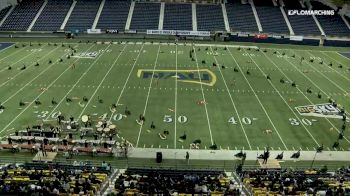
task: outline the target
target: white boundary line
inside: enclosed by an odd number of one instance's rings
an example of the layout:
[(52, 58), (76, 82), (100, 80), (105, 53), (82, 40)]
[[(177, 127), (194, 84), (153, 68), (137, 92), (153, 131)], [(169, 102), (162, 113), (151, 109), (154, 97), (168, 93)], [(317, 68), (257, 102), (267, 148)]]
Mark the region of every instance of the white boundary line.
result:
[[(36, 77), (35, 77), (24, 85), (23, 87), (18, 90), (12, 95), (9, 98), (2, 102), (2, 104), (3, 104), (10, 100), (10, 99), (16, 95), (22, 90), (26, 87), (28, 86), (36, 79), (44, 73), (49, 69), (53, 67), (52, 66), (56, 64), (59, 61), (55, 61), (57, 62), (53, 63), (47, 67), (43, 70), (42, 69), (41, 73), (37, 74)], [(66, 54), (65, 52), (65, 54), (60, 57), (64, 57)]]
[[(94, 59), (93, 63), (91, 63), (89, 67), (85, 70), (85, 72), (81, 74), (81, 75), (77, 81), (75, 83), (70, 89), (63, 97), (59, 102), (52, 110), (47, 116), (45, 120), (48, 120), (49, 116), (50, 118), (51, 116), (55, 111), (61, 104), (64, 101), (68, 94), (72, 92), (72, 91), (75, 87), (80, 81), (90, 70), (105, 53), (101, 53), (96, 59)], [(109, 45), (103, 50), (107, 50), (111, 45)], [(80, 59), (79, 57), (76, 61)], [(89, 47), (88, 51), (90, 49)]]
[[(288, 148), (282, 138), (279, 132), (265, 108), (260, 99), (256, 93), (254, 89), (247, 78), (244, 74), (244, 73), (236, 59), (232, 54), (230, 50), (228, 48), (228, 51), (227, 51), (230, 55), (232, 59), (233, 59), (235, 63), (238, 67), (240, 71), (240, 72), (245, 79), (246, 81), (253, 93), (265, 114), (273, 127), (282, 143), (285, 149), (288, 150)], [(242, 127), (243, 127), (242, 123), (240, 122)], [(249, 54), (248, 56), (250, 56)], [(238, 115), (238, 112), (237, 113)], [(240, 117), (239, 118), (240, 120)]]
[(200, 82), (202, 97), (204, 102), (205, 102), (204, 106), (205, 108), (206, 116), (208, 124), (209, 133), (210, 133), (211, 144), (213, 145), (214, 143), (212, 133), (211, 126), (210, 122), (207, 108), (206, 103), (205, 95), (204, 94), (203, 85), (202, 83), (200, 74), (199, 69), (198, 60), (195, 47), (193, 45), (192, 48), (194, 51), (195, 60), (197, 68), (197, 72), (199, 77), (199, 82)]
[[(117, 100), (116, 105), (118, 107), (119, 102), (123, 93), (128, 82), (132, 72), (133, 72), (135, 66), (138, 60), (140, 55), (142, 52), (144, 45), (143, 43), (141, 47), (139, 50), (139, 52), (137, 56), (129, 73), (126, 80), (120, 93)], [(110, 122), (111, 120), (112, 119), (114, 114), (116, 111), (116, 110), (112, 112), (110, 117), (109, 120)]]
[[(346, 60), (349, 61), (350, 61), (350, 57), (347, 57), (339, 53), (350, 53), (350, 51), (332, 51), (332, 53), (334, 53), (341, 57), (341, 58)], [(326, 51), (321, 51), (324, 52)]]
[[(37, 99), (49, 89), (63, 74), (70, 69), (72, 68), (68, 67), (67, 68), (67, 69), (62, 72), (58, 77), (47, 86), (46, 90), (42, 91), (37, 97), (33, 99), (33, 101), (28, 104), (26, 108), (21, 111), (16, 117), (12, 119), (12, 121), (5, 126), (0, 132), (0, 134), (2, 134), (12, 123), (18, 119), (18, 117), (22, 115), (35, 101)], [(94, 45), (93, 43), (92, 45), (87, 51), (93, 47)], [(78, 59), (75, 61), (76, 62)]]
[(0, 42), (0, 44), (6, 43), (13, 44), (1, 50), (0, 49), (0, 53), (7, 50), (8, 49), (9, 49), (15, 46), (16, 44), (16, 42)]
[[(327, 77), (321, 72), (311, 64), (307, 61), (305, 61), (308, 66), (309, 64), (309, 67), (311, 67), (319, 73), (326, 79), (332, 83), (342, 91), (345, 93), (349, 93), (341, 87), (332, 80)], [(314, 82), (313, 84), (324, 93), (325, 92), (320, 89), (322, 88), (319, 88)], [(299, 56), (301, 55), (296, 55), (296, 57)], [(309, 54), (311, 54), (310, 52)]]
[(174, 112), (174, 147), (176, 150), (177, 146), (177, 119), (178, 121), (177, 116), (177, 99), (178, 95), (177, 97), (178, 91), (177, 93), (178, 80), (177, 73), (178, 75), (177, 69), (178, 71), (178, 45), (176, 44), (175, 62), (176, 69), (175, 70), (176, 75), (175, 80), (175, 93), (174, 97), (175, 95)]
[[(27, 48), (22, 48), (6, 56), (1, 59), (0, 58), (0, 62), (1, 62), (6, 59), (12, 56), (13, 55), (18, 53)], [(7, 69), (7, 67), (4, 67), (4, 68), (0, 70), (0, 73)], [(14, 63), (10, 65), (16, 64)]]
[[(246, 139), (249, 146), (249, 149), (252, 150), (252, 146), (251, 145), (248, 137), (246, 133), (245, 129), (241, 120), (241, 117), (238, 112), (236, 105), (233, 100), (232, 96), (228, 87), (225, 79), (222, 73), (221, 69), (217, 60), (215, 56), (213, 56), (214, 59), (218, 67), (218, 69), (222, 78), (227, 91), (230, 98), (232, 104), (237, 115), (239, 123), (242, 129)], [(210, 48), (212, 53), (214, 54), (214, 52), (211, 46)]]
[[(300, 73), (315, 86), (327, 96), (329, 96), (328, 94), (321, 89), (320, 89), (318, 85), (313, 82), (310, 78), (311, 77), (308, 77), (295, 66), (289, 59), (285, 58), (284, 60), (288, 62), (289, 64), (293, 66), (293, 68), (297, 70)], [(286, 74), (269, 58), (265, 53), (263, 53), (267, 58), (271, 62), (273, 63), (287, 79), (290, 80)], [(325, 118), (335, 130), (339, 133), (340, 133), (339, 129), (327, 118)], [(298, 91), (302, 93), (305, 98), (312, 104), (315, 104), (299, 89), (301, 88), (297, 87)], [(344, 135), (345, 140), (349, 143), (350, 143), (350, 141)]]
[[(303, 51), (314, 51), (311, 49), (306, 49), (290, 48), (291, 47), (282, 48), (266, 47), (260, 47), (260, 49), (264, 49), (279, 50), (288, 50)], [(331, 53), (336, 52), (334, 53), (343, 52), (350, 52), (350, 51), (334, 50), (318, 50), (316, 51), (323, 52), (333, 52)], [(298, 47), (302, 47), (307, 45), (295, 45)], [(313, 47), (317, 47), (319, 46), (315, 46)]]
[[(309, 64), (309, 67), (313, 67), (311, 68), (315, 70), (320, 74), (326, 79), (336, 86), (338, 88), (345, 93), (349, 93), (345, 90), (332, 80), (327, 77), (321, 72), (311, 64), (307, 61), (305, 61), (308, 66)], [(310, 54), (313, 56), (315, 56), (311, 54), (312, 53), (308, 53)], [(299, 56), (301, 55), (297, 55), (295, 56)]]
[[(279, 95), (280, 97), (285, 103), (295, 116), (298, 120), (300, 122), (301, 122), (300, 118), (298, 116), (283, 97), (278, 90), (270, 80), (267, 81), (270, 83), (270, 84)], [(309, 135), (317, 145), (318, 146), (320, 146), (316, 139), (313, 136), (307, 128), (303, 123), (301, 123), (302, 125), (305, 129)], [(253, 58), (249, 55), (248, 56), (265, 77), (266, 77), (266, 75), (258, 65)], [(248, 51), (243, 50), (246, 52)]]
[(80, 119), (87, 107), (99, 89), (104, 81), (105, 81), (106, 77), (108, 76), (110, 72), (115, 66), (120, 57), (124, 51), (127, 45), (124, 46), (124, 47), (112, 64), (107, 72), (103, 78), (100, 82), (99, 84), (92, 95), (91, 96), (88, 101), (85, 105), (83, 109), (79, 115), (77, 119)]
[[(148, 102), (152, 86), (153, 78), (158, 61), (158, 59), (160, 51), (160, 45), (159, 45), (156, 57), (156, 59), (154, 63), (152, 74), (152, 75), (149, 85), (147, 94), (146, 98), (145, 105), (143, 112), (143, 117), (146, 113), (147, 107), (148, 106)], [(139, 142), (143, 126), (143, 124), (141, 124), (139, 130), (138, 136), (136, 144), (136, 147), (138, 147)]]
[[(335, 69), (329, 66), (327, 66), (328, 68), (334, 71), (348, 81), (350, 81), (350, 79), (339, 72)], [(336, 61), (337, 63), (342, 64), (344, 64), (340, 62), (327, 54), (323, 52), (319, 52), (322, 54), (326, 57), (327, 57)], [(311, 54), (313, 53), (308, 52)]]

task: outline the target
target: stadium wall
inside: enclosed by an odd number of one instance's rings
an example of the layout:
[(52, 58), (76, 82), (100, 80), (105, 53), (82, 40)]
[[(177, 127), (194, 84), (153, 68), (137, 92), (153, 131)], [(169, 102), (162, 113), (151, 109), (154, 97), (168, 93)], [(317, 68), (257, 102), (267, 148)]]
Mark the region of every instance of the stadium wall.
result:
[[(256, 34), (242, 34), (236, 33), (229, 35), (222, 34), (222, 37), (218, 36), (203, 37), (197, 36), (182, 36), (180, 37), (172, 35), (150, 35), (139, 33), (128, 33), (106, 34), (102, 33), (97, 35), (95, 34), (79, 34), (75, 38), (90, 39), (134, 39), (141, 40), (145, 39), (156, 40), (165, 40), (165, 41), (177, 39), (182, 40), (209, 41), (241, 42), (260, 43), (285, 44), (300, 45), (319, 46), (321, 37), (304, 37), (299, 41), (291, 40), (289, 36), (276, 36), (271, 35), (267, 37), (263, 38), (259, 38)], [(38, 32), (34, 33), (14, 32), (0, 32), (0, 37), (5, 38), (65, 38), (65, 32), (57, 33)], [(344, 47), (350, 47), (350, 39), (339, 39), (326, 38), (324, 41), (323, 46)]]
[(265, 43), (284, 44), (304, 45), (317, 46), (319, 45), (320, 41), (320, 39), (314, 38), (304, 38), (300, 41), (290, 40), (290, 38), (288, 37), (281, 36), (277, 38), (272, 37), (262, 38), (258, 38), (254, 35), (243, 36), (237, 35), (233, 35), (229, 36), (229, 41), (242, 42), (246, 42)]
[(17, 3), (17, 1), (15, 0), (0, 0), (0, 10), (2, 10), (2, 9), (11, 5), (16, 5)]
[(350, 40), (325, 40), (323, 45), (326, 46), (330, 46), (345, 47), (350, 47)]

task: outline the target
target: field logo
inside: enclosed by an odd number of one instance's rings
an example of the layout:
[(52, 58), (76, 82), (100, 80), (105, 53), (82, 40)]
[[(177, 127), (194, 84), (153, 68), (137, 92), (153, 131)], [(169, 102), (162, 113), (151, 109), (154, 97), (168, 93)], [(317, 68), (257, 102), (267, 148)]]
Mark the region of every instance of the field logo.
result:
[(342, 119), (343, 117), (343, 113), (339, 108), (335, 107), (330, 103), (327, 103), (323, 104), (318, 104), (314, 105), (300, 106), (294, 108), (299, 112), (300, 115), (307, 116), (323, 117), (332, 118)]
[[(177, 78), (178, 82), (192, 83), (205, 85), (209, 86), (213, 86), (216, 82), (216, 77), (214, 73), (207, 69), (191, 70), (163, 70), (143, 69), (139, 69), (137, 73), (137, 77), (145, 79), (152, 78), (162, 79), (166, 79)], [(199, 71), (199, 75), (198, 77), (198, 73)]]
[(99, 52), (95, 52), (96, 51), (92, 52), (85, 52), (79, 53), (73, 56), (73, 57), (78, 58), (88, 58), (93, 59), (97, 57), (98, 53)]

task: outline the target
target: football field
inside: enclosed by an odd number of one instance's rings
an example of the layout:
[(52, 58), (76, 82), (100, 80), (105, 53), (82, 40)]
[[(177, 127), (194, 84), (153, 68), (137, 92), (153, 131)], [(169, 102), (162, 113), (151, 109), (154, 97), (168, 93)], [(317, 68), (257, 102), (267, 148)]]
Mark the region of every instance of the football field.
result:
[[(208, 149), (215, 144), (218, 149), (238, 149), (255, 150), (270, 147), (275, 150), (312, 150), (322, 145), (328, 150), (350, 150), (350, 128), (349, 117), (344, 124), (342, 110), (350, 110), (350, 60), (339, 52), (322, 48), (280, 46), (273, 48), (264, 48), (264, 44), (258, 46), (208, 44), (200, 43), (195, 44), (147, 42), (83, 43), (50, 44), (34, 42), (30, 44), (21, 42), (2, 49), (0, 53), (0, 101), (4, 108), (0, 110), (0, 136), (2, 137), (42, 122), (57, 125), (57, 116), (61, 114), (68, 118), (72, 116), (79, 121), (83, 115), (89, 115), (94, 124), (102, 120), (112, 121), (118, 128), (117, 140), (125, 139), (131, 143), (133, 147), (146, 148), (168, 148), (187, 149), (194, 147), (191, 143), (200, 141), (199, 149)], [(340, 146), (336, 149), (332, 148), (342, 130), (345, 123), (344, 139), (339, 140)], [(144, 123), (137, 123), (141, 114), (146, 118)], [(337, 108), (330, 102), (330, 98), (336, 102)], [(129, 110), (131, 114), (126, 116), (125, 110)], [(150, 127), (153, 121), (155, 128)], [(67, 103), (67, 98), (73, 100)]]

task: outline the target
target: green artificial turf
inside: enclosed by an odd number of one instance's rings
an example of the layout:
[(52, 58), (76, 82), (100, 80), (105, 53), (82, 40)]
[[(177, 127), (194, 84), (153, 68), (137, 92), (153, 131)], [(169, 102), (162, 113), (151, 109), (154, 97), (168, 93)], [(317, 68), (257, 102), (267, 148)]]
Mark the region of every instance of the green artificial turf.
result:
[[(326, 52), (324, 48), (266, 45), (267, 51), (263, 52), (265, 45), (259, 44), (260, 51), (234, 47), (200, 46), (150, 43), (106, 44), (82, 43), (57, 44), (42, 42), (41, 46), (34, 42), (23, 47), (22, 42), (0, 52), (0, 101), (6, 108), (0, 113), (0, 136), (4, 136), (45, 120), (55, 125), (58, 113), (68, 117), (72, 116), (79, 120), (82, 115), (90, 115), (95, 124), (102, 118), (111, 120), (120, 129), (118, 141), (123, 137), (135, 147), (156, 148), (189, 148), (193, 140), (201, 140), (200, 149), (207, 149), (215, 143), (219, 149), (262, 149), (268, 146), (275, 150), (312, 150), (323, 144), (326, 150), (332, 150), (332, 145), (337, 139), (342, 123), (339, 119), (300, 116), (294, 107), (324, 103), (331, 97), (346, 109), (350, 108), (349, 94), (350, 81), (349, 60), (332, 50)], [(78, 55), (83, 52), (97, 52), (96, 58), (66, 58), (71, 52), (68, 45), (76, 48)], [(146, 69), (151, 74), (165, 73), (160, 79), (137, 77), (137, 71)], [(208, 86), (204, 75), (203, 81), (196, 80), (200, 74), (209, 73), (198, 69), (207, 69), (216, 76), (209, 76), (209, 82), (216, 78), (214, 86)], [(348, 122), (344, 140), (340, 140), (340, 150), (348, 150), (350, 146)], [(146, 120), (143, 126), (135, 123), (140, 114), (144, 114)], [(169, 130), (166, 140), (160, 139), (159, 134)], [(110, 111), (111, 104), (117, 104), (116, 112)], [(178, 138), (184, 134), (188, 137), (181, 143)], [(131, 112), (131, 116), (123, 116), (126, 108)], [(69, 103), (65, 102), (66, 97), (72, 98), (73, 102)], [(292, 81), (296, 81), (297, 87), (290, 86)], [(84, 96), (88, 97), (88, 103), (81, 100)], [(34, 105), (34, 100), (39, 100), (41, 105)], [(149, 128), (153, 120), (156, 129)], [(264, 130), (272, 130), (272, 134), (265, 134)], [(20, 101), (25, 102), (26, 106), (19, 106)], [(300, 65), (301, 56), (306, 59)], [(23, 65), (27, 65), (25, 70), (20, 70)], [(309, 87), (313, 93), (305, 92)], [(58, 105), (52, 105), (52, 100), (56, 101)], [(190, 50), (194, 51), (190, 59)], [(314, 62), (309, 62), (310, 58), (314, 58)], [(98, 98), (102, 99), (103, 103), (98, 102)], [(279, 82), (282, 77), (285, 83)], [(61, 57), (64, 62), (58, 62)], [(13, 70), (7, 70), (9, 65)], [(318, 99), (318, 92), (322, 97)], [(328, 66), (331, 61), (333, 66)]]

